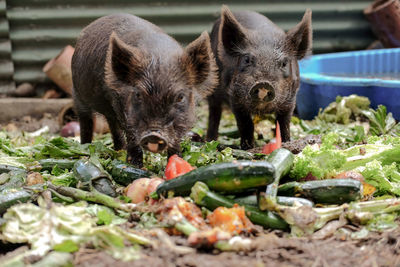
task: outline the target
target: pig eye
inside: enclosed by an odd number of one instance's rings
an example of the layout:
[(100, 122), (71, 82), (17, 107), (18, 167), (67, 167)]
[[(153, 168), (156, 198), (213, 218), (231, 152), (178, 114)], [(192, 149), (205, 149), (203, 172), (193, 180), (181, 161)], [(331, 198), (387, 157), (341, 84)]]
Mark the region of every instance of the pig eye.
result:
[(185, 95), (182, 93), (178, 95), (176, 99), (177, 104), (178, 103), (180, 103), (184, 102), (185, 98)]
[(285, 58), (285, 59), (281, 61), (281, 68), (286, 68), (286, 67), (288, 63), (288, 59)]
[(286, 57), (282, 62), (281, 60), (281, 68), (284, 78), (286, 78), (290, 76), (290, 72), (289, 61)]
[(244, 54), (240, 59), (239, 68), (241, 72), (245, 71), (247, 67), (251, 66), (253, 64), (254, 60), (252, 56), (248, 54)]

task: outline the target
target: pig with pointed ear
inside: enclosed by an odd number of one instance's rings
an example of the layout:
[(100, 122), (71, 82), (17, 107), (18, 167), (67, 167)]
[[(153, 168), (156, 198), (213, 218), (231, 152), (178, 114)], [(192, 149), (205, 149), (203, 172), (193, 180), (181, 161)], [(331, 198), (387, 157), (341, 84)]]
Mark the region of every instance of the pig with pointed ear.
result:
[(283, 142), (290, 141), (290, 121), (295, 106), (296, 96), (299, 86), (299, 72), (298, 61), (307, 55), (311, 50), (312, 40), (311, 11), (307, 9), (299, 24), (286, 33), (266, 17), (258, 13), (249, 11), (231, 12), (227, 6), (222, 6), (221, 16), (214, 25), (211, 35), (211, 45), (214, 52), (219, 70), (219, 84), (213, 94), (208, 97), (209, 109), (209, 122), (207, 134), (207, 140), (215, 140), (218, 136), (218, 128), (221, 116), (221, 103), (228, 102), (236, 119), (241, 138), (241, 149), (248, 149), (254, 147), (254, 126), (252, 120), (252, 114), (258, 114), (275, 113), (281, 128)]
[(155, 25), (138, 17), (127, 14), (116, 14), (100, 18), (84, 28), (77, 40), (75, 52), (72, 59), (73, 97), (81, 128), (81, 143), (88, 143), (92, 141), (93, 123), (93, 113), (98, 112), (105, 116), (110, 127), (115, 150), (126, 148), (129, 162), (139, 167), (143, 165), (143, 148), (155, 153), (167, 151), (169, 156), (180, 152), (180, 140), (192, 126), (195, 119), (195, 95), (206, 96), (212, 93), (218, 81), (215, 60), (211, 49), (209, 35), (205, 32), (184, 49), (172, 38)]

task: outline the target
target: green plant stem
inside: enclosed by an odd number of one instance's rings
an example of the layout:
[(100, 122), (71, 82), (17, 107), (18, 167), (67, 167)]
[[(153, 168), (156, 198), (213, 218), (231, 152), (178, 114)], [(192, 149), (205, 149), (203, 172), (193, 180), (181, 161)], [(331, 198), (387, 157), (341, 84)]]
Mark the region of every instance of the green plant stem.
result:
[(176, 222), (174, 226), (177, 230), (181, 232), (187, 236), (189, 236), (191, 233), (196, 232), (199, 230), (191, 224), (191, 223), (184, 219), (183, 219), (178, 222)]
[(116, 199), (101, 193), (95, 190), (89, 192), (82, 190), (74, 188), (62, 186), (55, 186), (49, 182), (48, 188), (53, 190), (62, 195), (66, 196), (71, 197), (78, 200), (83, 200), (97, 203), (102, 204), (108, 207), (127, 211), (131, 211), (135, 209), (137, 205), (131, 204), (123, 203)]
[[(321, 208), (314, 208), (302, 206), (303, 207), (290, 207), (277, 204), (275, 205), (273, 210), (279, 215), (288, 223), (293, 227), (297, 227), (304, 233), (310, 234), (324, 226), (328, 222), (332, 220), (337, 219), (343, 214), (347, 219), (358, 218), (357, 214), (362, 214), (364, 219), (369, 217), (364, 214), (367, 213), (372, 214), (371, 218), (376, 215), (380, 214), (400, 211), (400, 199), (396, 198), (391, 199), (377, 200), (361, 202), (357, 202), (349, 204), (344, 204), (335, 207)], [(365, 224), (368, 221), (364, 221)]]

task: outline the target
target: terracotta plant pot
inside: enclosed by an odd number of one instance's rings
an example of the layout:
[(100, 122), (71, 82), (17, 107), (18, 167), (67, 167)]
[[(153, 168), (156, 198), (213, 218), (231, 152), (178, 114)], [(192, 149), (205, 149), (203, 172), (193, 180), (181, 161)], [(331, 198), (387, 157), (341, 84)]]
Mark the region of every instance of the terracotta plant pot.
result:
[(71, 62), (72, 56), (74, 52), (74, 48), (72, 46), (68, 45), (54, 58), (47, 62), (43, 68), (43, 72), (45, 72), (48, 77), (55, 83), (64, 91), (68, 94), (72, 96), (72, 81)]
[(372, 29), (374, 33), (379, 39), (384, 46), (388, 48), (400, 47), (400, 0), (376, 0), (370, 5), (364, 9), (364, 14), (370, 23)]

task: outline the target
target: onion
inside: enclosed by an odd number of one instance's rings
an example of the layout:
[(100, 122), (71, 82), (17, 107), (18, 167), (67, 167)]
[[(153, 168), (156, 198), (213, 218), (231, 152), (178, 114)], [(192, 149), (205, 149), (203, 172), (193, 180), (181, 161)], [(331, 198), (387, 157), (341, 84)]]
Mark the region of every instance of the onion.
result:
[(129, 197), (131, 200), (131, 202), (136, 204), (145, 201), (145, 199), (147, 195), (147, 189), (151, 180), (148, 178), (139, 178), (127, 186), (125, 190), (125, 195)]
[(61, 130), (60, 135), (63, 137), (74, 137), (79, 135), (80, 133), (80, 126), (78, 122), (74, 121), (72, 121), (63, 126)]
[(157, 189), (158, 185), (159, 185), (164, 182), (164, 180), (160, 178), (154, 178), (150, 179), (150, 182), (147, 188), (147, 194), (149, 195)]
[[(127, 186), (125, 190), (125, 195), (129, 197), (131, 200), (131, 202), (136, 204), (145, 201), (151, 193), (155, 191), (159, 184), (163, 183), (164, 181), (163, 179), (159, 178), (139, 178)], [(150, 205), (156, 201), (150, 201)]]

